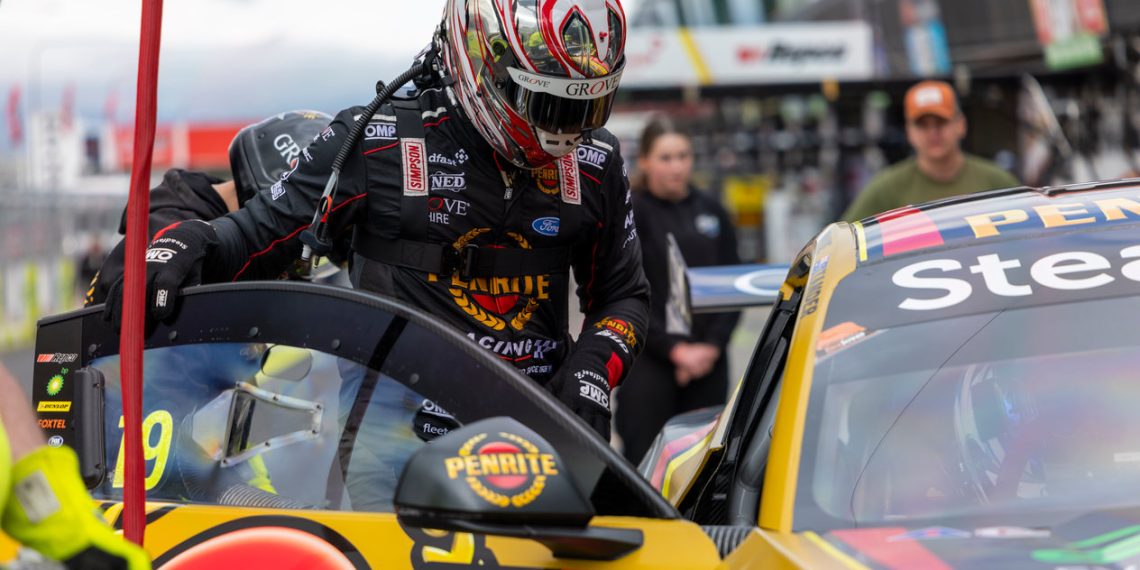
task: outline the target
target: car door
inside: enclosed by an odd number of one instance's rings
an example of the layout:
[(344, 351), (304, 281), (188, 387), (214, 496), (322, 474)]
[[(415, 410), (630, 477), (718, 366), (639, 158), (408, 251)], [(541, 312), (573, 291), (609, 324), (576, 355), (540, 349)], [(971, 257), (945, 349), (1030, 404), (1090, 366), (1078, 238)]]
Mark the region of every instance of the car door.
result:
[[(175, 321), (159, 324), (147, 338), (144, 366), (143, 431), (148, 497), (146, 547), (157, 567), (190, 568), (247, 560), (257, 568), (309, 561), (330, 568), (440, 568), (451, 564), (512, 567), (712, 568), (720, 561), (716, 546), (697, 525), (682, 519), (626, 462), (544, 390), (458, 331), (400, 303), (359, 292), (297, 283), (275, 282), (198, 287), (185, 292)], [(510, 416), (543, 437), (558, 451), (571, 479), (588, 497), (596, 515), (590, 526), (636, 529), (641, 545), (611, 562), (555, 558), (550, 549), (532, 540), (406, 527), (392, 513), (393, 492), (409, 456), (456, 426), (499, 416)], [(87, 481), (110, 521), (121, 525), (122, 434), (117, 332), (102, 321), (99, 307), (42, 320), (38, 336), (33, 399), (51, 444), (76, 447)], [(520, 342), (517, 352), (542, 349)]]

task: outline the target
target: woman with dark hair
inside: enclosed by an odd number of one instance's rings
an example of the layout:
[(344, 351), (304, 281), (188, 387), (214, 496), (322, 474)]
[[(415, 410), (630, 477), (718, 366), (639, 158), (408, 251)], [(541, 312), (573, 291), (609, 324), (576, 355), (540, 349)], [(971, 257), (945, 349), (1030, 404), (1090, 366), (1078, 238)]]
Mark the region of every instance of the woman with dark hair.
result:
[(665, 306), (669, 284), (666, 249), (666, 235), (673, 233), (689, 266), (727, 265), (739, 263), (735, 233), (727, 214), (717, 200), (691, 186), (693, 155), (691, 140), (667, 119), (658, 116), (643, 131), (639, 147), (637, 175), (633, 182), (633, 208), (642, 247), (644, 269), (651, 286), (651, 315), (646, 347), (618, 394), (617, 430), (623, 440), (625, 456), (635, 464), (646, 453), (657, 433), (671, 416), (696, 409), (723, 404), (726, 399), (728, 380), (726, 348), (740, 313), (694, 315), (690, 336), (668, 334), (665, 325)]

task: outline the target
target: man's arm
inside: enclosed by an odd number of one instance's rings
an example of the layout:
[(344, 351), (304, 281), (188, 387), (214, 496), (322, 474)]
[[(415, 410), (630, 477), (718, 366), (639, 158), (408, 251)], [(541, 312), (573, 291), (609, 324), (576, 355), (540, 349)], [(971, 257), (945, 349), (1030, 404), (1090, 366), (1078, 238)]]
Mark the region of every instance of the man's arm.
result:
[(11, 457), (0, 457), (0, 465), (11, 474), (11, 494), (0, 501), (2, 530), (14, 539), (54, 560), (63, 561), (68, 568), (96, 570), (145, 570), (150, 568), (149, 558), (143, 550), (123, 540), (99, 516), (80, 476), (76, 454), (67, 447), (50, 447), (45, 444), (25, 395), (15, 379), (0, 364), (0, 420), (10, 442)]
[(549, 385), (550, 389), (606, 439), (609, 434), (609, 393), (627, 374), (644, 343), (648, 320), (649, 286), (643, 271), (640, 247), (632, 214), (632, 201), (620, 153), (615, 140), (613, 156), (602, 178), (602, 217), (593, 244), (578, 248), (574, 261), (574, 270), (582, 311), (585, 315), (584, 325), (575, 347)]

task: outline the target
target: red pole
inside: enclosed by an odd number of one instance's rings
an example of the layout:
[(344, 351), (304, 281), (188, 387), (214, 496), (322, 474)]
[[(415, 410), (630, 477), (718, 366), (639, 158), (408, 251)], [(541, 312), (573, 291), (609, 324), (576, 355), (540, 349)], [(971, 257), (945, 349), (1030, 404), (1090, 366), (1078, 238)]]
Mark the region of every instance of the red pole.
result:
[(162, 13), (162, 0), (143, 0), (141, 26), (133, 157), (130, 194), (128, 204), (124, 280), (123, 318), (120, 345), (125, 444), (123, 449), (125, 474), (123, 522), (124, 535), (127, 539), (141, 546), (144, 540), (145, 526), (145, 494), (144, 477), (145, 465), (142, 448), (142, 420), (143, 354), (146, 310), (145, 255), (148, 239), (149, 186), (156, 117), (156, 100)]

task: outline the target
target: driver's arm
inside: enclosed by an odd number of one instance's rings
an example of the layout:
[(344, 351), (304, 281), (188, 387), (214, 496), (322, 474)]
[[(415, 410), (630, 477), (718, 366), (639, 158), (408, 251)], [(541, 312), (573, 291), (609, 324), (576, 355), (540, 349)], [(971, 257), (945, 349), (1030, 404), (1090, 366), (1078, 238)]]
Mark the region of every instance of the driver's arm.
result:
[[(211, 222), (217, 234), (217, 245), (206, 260), (205, 281), (228, 281), (275, 278), (300, 256), (302, 245), (298, 236), (308, 228), (329, 176), (334, 160), (346, 138), (355, 118), (364, 108), (354, 107), (340, 112), (328, 127), (303, 152), (296, 169), (268, 191), (259, 193), (245, 203), (241, 209)], [(348, 156), (340, 174), (338, 187), (329, 220), (331, 237), (341, 235), (363, 209), (367, 175), (366, 160), (359, 140)]]

